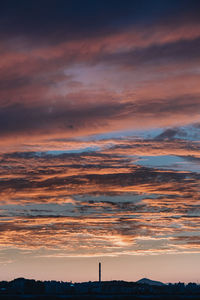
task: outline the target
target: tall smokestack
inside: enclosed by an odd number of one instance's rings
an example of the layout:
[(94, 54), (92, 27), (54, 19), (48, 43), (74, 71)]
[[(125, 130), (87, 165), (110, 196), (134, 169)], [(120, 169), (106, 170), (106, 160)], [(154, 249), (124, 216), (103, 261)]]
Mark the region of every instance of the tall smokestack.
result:
[(101, 263), (99, 261), (99, 282), (101, 282)]

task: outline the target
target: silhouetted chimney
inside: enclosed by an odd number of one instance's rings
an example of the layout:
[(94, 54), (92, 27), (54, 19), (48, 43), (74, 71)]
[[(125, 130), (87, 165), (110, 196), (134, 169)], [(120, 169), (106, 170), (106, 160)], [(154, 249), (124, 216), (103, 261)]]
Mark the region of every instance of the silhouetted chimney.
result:
[(101, 263), (99, 261), (99, 282), (101, 282)]

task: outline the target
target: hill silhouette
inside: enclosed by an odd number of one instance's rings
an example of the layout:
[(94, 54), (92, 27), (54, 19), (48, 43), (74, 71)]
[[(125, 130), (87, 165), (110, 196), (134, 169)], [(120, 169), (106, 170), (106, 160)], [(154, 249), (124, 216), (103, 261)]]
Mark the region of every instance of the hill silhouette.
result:
[(156, 286), (164, 286), (167, 284), (161, 283), (163, 282), (151, 280), (147, 278), (143, 278), (139, 280), (138, 279), (137, 283), (146, 284)]

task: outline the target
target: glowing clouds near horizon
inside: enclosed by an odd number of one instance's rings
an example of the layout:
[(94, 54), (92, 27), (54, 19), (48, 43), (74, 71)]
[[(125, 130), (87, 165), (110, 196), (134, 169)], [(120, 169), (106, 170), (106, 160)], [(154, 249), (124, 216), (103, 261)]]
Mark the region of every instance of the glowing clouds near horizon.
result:
[[(105, 153), (95, 150), (91, 152), (58, 154), (39, 154), (32, 152), (20, 152), (1, 155), (1, 181), (0, 185), (1, 201), (1, 220), (2, 224), (0, 246), (18, 247), (22, 249), (37, 249), (41, 247), (41, 242), (45, 248), (53, 250), (60, 249), (66, 256), (86, 256), (130, 254), (160, 253), (197, 252), (199, 248), (198, 224), (199, 220), (199, 200), (200, 168), (198, 174), (191, 171), (179, 170), (176, 159), (171, 167), (168, 163), (163, 169), (155, 166), (147, 167), (140, 165), (141, 156), (131, 156), (130, 148), (134, 149), (134, 141), (119, 140), (120, 145), (108, 148)], [(168, 146), (173, 144), (174, 158), (177, 150), (179, 156), (179, 141), (155, 141), (157, 146), (165, 144), (165, 151), (173, 151)], [(140, 140), (140, 154), (146, 153), (141, 146), (149, 144), (149, 153), (154, 151), (153, 146), (154, 140)], [(183, 156), (184, 149), (182, 140), (182, 156), (187, 161), (189, 153), (197, 152), (197, 145), (188, 150), (185, 144), (185, 156)], [(186, 165), (190, 166), (189, 160)], [(101, 141), (103, 146), (105, 141)]]

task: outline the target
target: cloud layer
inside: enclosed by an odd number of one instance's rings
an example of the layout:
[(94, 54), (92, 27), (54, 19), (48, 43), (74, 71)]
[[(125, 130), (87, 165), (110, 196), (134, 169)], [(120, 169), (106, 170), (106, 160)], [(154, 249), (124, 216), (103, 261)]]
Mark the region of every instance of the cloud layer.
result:
[[(78, 153), (49, 154), (44, 152), (18, 152), (1, 155), (1, 181), (0, 186), (2, 223), (1, 228), (1, 245), (9, 247), (15, 246), (21, 249), (40, 249), (41, 241), (46, 248), (52, 251), (59, 249), (67, 256), (102, 255), (135, 254), (167, 252), (171, 253), (182, 252), (196, 252), (199, 248), (198, 224), (199, 220), (199, 201), (200, 167), (198, 172), (189, 171), (192, 157), (197, 160), (199, 159), (199, 150), (196, 143), (188, 148), (187, 142), (183, 140), (162, 140), (156, 138), (152, 140), (141, 140), (137, 141), (129, 139), (112, 140), (112, 144), (104, 140), (97, 142), (104, 150), (94, 150)], [(140, 164), (141, 157), (146, 158), (150, 155), (156, 158), (158, 153), (175, 157), (183, 157), (187, 163), (188, 171), (180, 170), (176, 162), (172, 165), (168, 164), (163, 168), (161, 160), (161, 168), (153, 166), (147, 167)]]
[[(199, 62), (200, 28), (196, 1), (177, 1), (173, 6), (173, 11), (177, 18), (173, 18), (171, 2), (161, 4), (157, 1), (151, 3), (127, 1), (127, 7), (112, 2), (108, 4), (102, 2), (97, 5), (88, 0), (84, 5), (61, 1), (60, 6), (56, 6), (54, 1), (48, 2), (48, 9), (46, 1), (39, 6), (31, 1), (27, 5), (24, 1), (20, 6), (4, 4), (1, 13), (1, 31), (2, 41), (0, 50), (2, 59), (0, 73), (0, 135), (7, 141), (16, 137), (22, 140), (34, 135), (38, 139), (46, 135), (68, 136), (92, 134), (124, 129), (171, 126), (183, 125), (199, 119)], [(90, 26), (93, 19), (95, 26)]]

